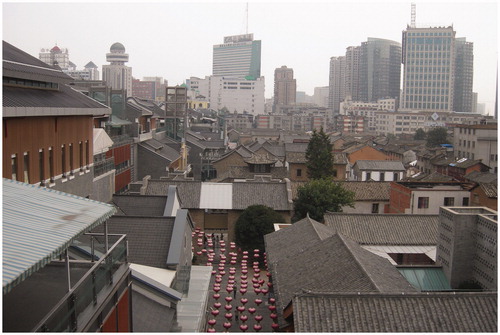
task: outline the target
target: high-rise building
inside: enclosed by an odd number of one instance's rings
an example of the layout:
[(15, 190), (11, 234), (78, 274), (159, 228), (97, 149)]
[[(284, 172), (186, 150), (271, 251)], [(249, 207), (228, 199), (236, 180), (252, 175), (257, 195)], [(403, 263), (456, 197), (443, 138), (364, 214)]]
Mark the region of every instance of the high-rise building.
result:
[(246, 34), (242, 35), (228, 36), (224, 37), (224, 44), (213, 45), (213, 70), (212, 75), (217, 76), (246, 77), (260, 78), (261, 73), (261, 40), (253, 40), (253, 34)]
[(339, 57), (331, 57), (330, 60), (329, 87), (329, 95), (328, 108), (333, 110), (333, 114), (339, 114), (340, 104), (345, 98), (345, 56), (341, 56)]
[(67, 49), (60, 49), (57, 45), (50, 49), (41, 49), (41, 52), (39, 54), (39, 59), (45, 63), (52, 66), (59, 66), (62, 70), (66, 70), (70, 68), (69, 54)]
[(296, 103), (296, 79), (293, 78), (293, 69), (283, 66), (280, 68), (276, 68), (274, 75), (274, 105), (290, 105)]
[[(401, 44), (397, 42), (389, 40), (369, 37), (367, 41), (362, 43), (360, 49), (359, 61), (360, 65), (359, 74), (359, 86), (358, 101), (369, 102), (375, 102), (380, 99), (389, 98), (399, 98), (400, 93), (401, 55)], [(354, 96), (352, 101), (356, 101)]]
[(456, 54), (455, 67), (455, 80), (454, 91), (453, 110), (457, 112), (473, 112), (476, 106), (473, 106), (474, 102), (473, 91), (473, 42), (467, 42), (465, 38), (457, 38), (455, 41), (455, 50)]
[(125, 53), (125, 48), (122, 44), (117, 42), (113, 44), (110, 48), (110, 53), (106, 53), (106, 60), (111, 63), (108, 65), (103, 65), (103, 80), (110, 86), (114, 89), (122, 89), (126, 90), (128, 96), (132, 96), (132, 68), (125, 65), (126, 62), (128, 62), (129, 57), (127, 53)]
[(346, 49), (345, 60), (345, 95), (351, 97), (351, 100), (355, 101), (359, 101), (359, 91), (360, 85), (359, 81), (360, 61), (360, 46), (351, 46)]
[(472, 108), (472, 79), (473, 69), (472, 65), (473, 55), (473, 43), (467, 43), (464, 38), (458, 39), (454, 38), (456, 34), (452, 26), (444, 27), (418, 28), (409, 26), (403, 33), (402, 62), (404, 64), (403, 89), (401, 103), (401, 107), (405, 109), (415, 109), (433, 111), (453, 111), (470, 112)]

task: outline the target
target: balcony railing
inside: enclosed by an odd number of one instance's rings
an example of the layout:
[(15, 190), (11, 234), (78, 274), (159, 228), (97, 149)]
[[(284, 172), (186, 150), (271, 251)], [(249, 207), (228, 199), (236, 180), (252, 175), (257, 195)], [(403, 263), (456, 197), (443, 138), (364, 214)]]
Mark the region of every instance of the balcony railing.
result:
[[(108, 243), (96, 244), (92, 243), (91, 251), (90, 255), (91, 259), (88, 264), (93, 265), (85, 274), (67, 293), (59, 302), (35, 328), (33, 332), (77, 332), (89, 330), (87, 326), (93, 319), (95, 309), (103, 304), (118, 279), (123, 276), (128, 268), (127, 263), (127, 242), (126, 235), (122, 235), (108, 234), (109, 238), (117, 240), (106, 253), (105, 246)], [(98, 250), (102, 250), (101, 254)]]
[(101, 161), (95, 162), (94, 163), (94, 178), (106, 173), (115, 169), (114, 158), (112, 157)]

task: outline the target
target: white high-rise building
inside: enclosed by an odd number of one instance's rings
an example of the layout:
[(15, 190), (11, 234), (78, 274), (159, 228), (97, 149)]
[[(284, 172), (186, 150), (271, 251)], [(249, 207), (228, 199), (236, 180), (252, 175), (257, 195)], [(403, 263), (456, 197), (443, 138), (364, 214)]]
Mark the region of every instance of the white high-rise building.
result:
[(114, 89), (125, 89), (127, 92), (127, 96), (132, 96), (132, 68), (125, 65), (128, 60), (129, 56), (125, 52), (125, 48), (122, 44), (117, 42), (112, 45), (110, 49), (110, 53), (106, 53), (106, 59), (111, 65), (103, 65), (103, 80), (110, 86)]
[(253, 40), (253, 34), (245, 34), (243, 35), (228, 36), (224, 37), (224, 44), (213, 45), (213, 70), (212, 75), (217, 76), (246, 77), (251, 77), (255, 79), (260, 77), (261, 65), (261, 40)]
[(39, 54), (39, 59), (45, 63), (52, 66), (58, 65), (62, 70), (66, 70), (70, 68), (70, 65), (68, 49), (60, 49), (57, 45), (50, 49), (41, 49), (41, 52)]

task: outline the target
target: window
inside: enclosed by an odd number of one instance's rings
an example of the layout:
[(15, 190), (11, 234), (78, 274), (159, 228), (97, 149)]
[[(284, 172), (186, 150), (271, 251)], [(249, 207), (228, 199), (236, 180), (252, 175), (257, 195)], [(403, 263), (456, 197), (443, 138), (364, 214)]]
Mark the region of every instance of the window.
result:
[(87, 139), (85, 142), (85, 152), (86, 164), (87, 168), (90, 163), (89, 152), (90, 151), (89, 142)]
[(296, 174), (297, 177), (301, 177), (302, 175), (302, 169), (297, 169)]
[(454, 206), (454, 198), (452, 197), (445, 197), (444, 200), (444, 206)]
[(17, 171), (18, 167), (17, 154), (13, 154), (12, 156), (11, 154), (11, 164), (12, 176), (12, 180), (17, 180)]
[(418, 208), (429, 208), (429, 197), (418, 197)]
[(380, 172), (380, 181), (385, 181), (385, 173), (384, 172)]
[(53, 182), (54, 182), (54, 175), (55, 177), (54, 168), (54, 161), (53, 148), (51, 147), (49, 147), (49, 165), (50, 181)]
[(44, 185), (45, 176), (44, 169), (45, 166), (43, 165), (45, 164), (44, 157), (44, 149), (39, 149), (39, 164), (40, 184), (43, 185)]
[(30, 181), (29, 164), (29, 152), (25, 152), (24, 155), (24, 162), (23, 167), (24, 177), (24, 181), (25, 183), (29, 183)]
[(462, 206), (469, 206), (469, 199), (468, 197), (464, 197), (462, 201)]
[(371, 213), (379, 213), (379, 203), (373, 203), (372, 205), (372, 209)]
[(80, 171), (83, 171), (84, 162), (83, 159), (83, 143), (81, 140), (79, 143), (79, 159)]
[(371, 178), (371, 172), (367, 172), (366, 175), (366, 180), (370, 180)]
[(399, 177), (399, 174), (396, 172), (395, 171), (393, 178), (394, 181), (398, 181)]
[(66, 168), (66, 149), (64, 144), (62, 145), (61, 146), (61, 161), (62, 167), (61, 165), (62, 170), (62, 174), (63, 178), (66, 177), (66, 172), (65, 174)]
[(70, 171), (70, 175), (73, 175), (73, 171), (74, 167), (73, 160), (74, 157), (73, 152), (73, 145), (71, 142), (69, 145), (69, 161)]

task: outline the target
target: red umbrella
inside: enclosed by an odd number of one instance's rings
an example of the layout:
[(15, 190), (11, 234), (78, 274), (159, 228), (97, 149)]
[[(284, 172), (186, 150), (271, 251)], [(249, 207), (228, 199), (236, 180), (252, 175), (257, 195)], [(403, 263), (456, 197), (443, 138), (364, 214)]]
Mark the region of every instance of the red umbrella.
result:
[(242, 295), (246, 293), (247, 291), (248, 290), (244, 287), (241, 287), (239, 290), (239, 291)]
[(245, 307), (243, 306), (238, 306), (237, 309), (240, 313), (245, 311)]
[(254, 300), (254, 301), (257, 305), (258, 306), (262, 303), (262, 299), (257, 298), (257, 299)]
[(276, 306), (274, 305), (269, 305), (268, 308), (271, 312), (274, 312), (276, 310)]
[(213, 293), (213, 298), (217, 300), (220, 298), (220, 294), (219, 293), (215, 293), (214, 295)]
[(273, 320), (277, 318), (277, 314), (275, 313), (271, 313), (270, 316), (272, 320), (273, 318)]
[(223, 327), (227, 329), (226, 330), (230, 328), (232, 326), (231, 322), (224, 322)]
[(216, 320), (214, 319), (210, 319), (207, 321), (210, 326), (214, 326), (216, 324)]
[(255, 320), (258, 322), (262, 321), (263, 317), (262, 315), (255, 315)]
[(248, 299), (246, 298), (241, 298), (240, 300), (242, 304), (246, 304), (248, 301)]
[(262, 328), (263, 327), (259, 324), (255, 324), (253, 327), (256, 332), (260, 331)]
[(275, 323), (274, 322), (271, 326), (274, 330), (278, 330), (279, 329), (279, 325)]
[(249, 309), (248, 307), (248, 312), (252, 314), (256, 312), (256, 308), (252, 307), (250, 307)]
[(276, 300), (274, 299), (276, 298), (269, 298), (269, 302), (273, 304), (274, 304)]
[(211, 313), (213, 316), (216, 316), (220, 313), (219, 310), (212, 310)]
[(223, 307), (228, 311), (232, 309), (232, 305), (228, 304)]
[(219, 302), (215, 302), (214, 305), (215, 308), (218, 309), (223, 305)]
[(228, 303), (232, 301), (234, 299), (232, 297), (228, 296), (226, 297), (225, 298), (226, 302), (228, 302)]
[(241, 314), (240, 319), (242, 322), (246, 322), (248, 319), (248, 315), (242, 315)]
[(228, 312), (225, 314), (225, 318), (229, 320), (231, 320), (233, 316), (234, 315), (230, 312)]
[(241, 324), (239, 327), (242, 332), (245, 332), (249, 328), (247, 324)]

